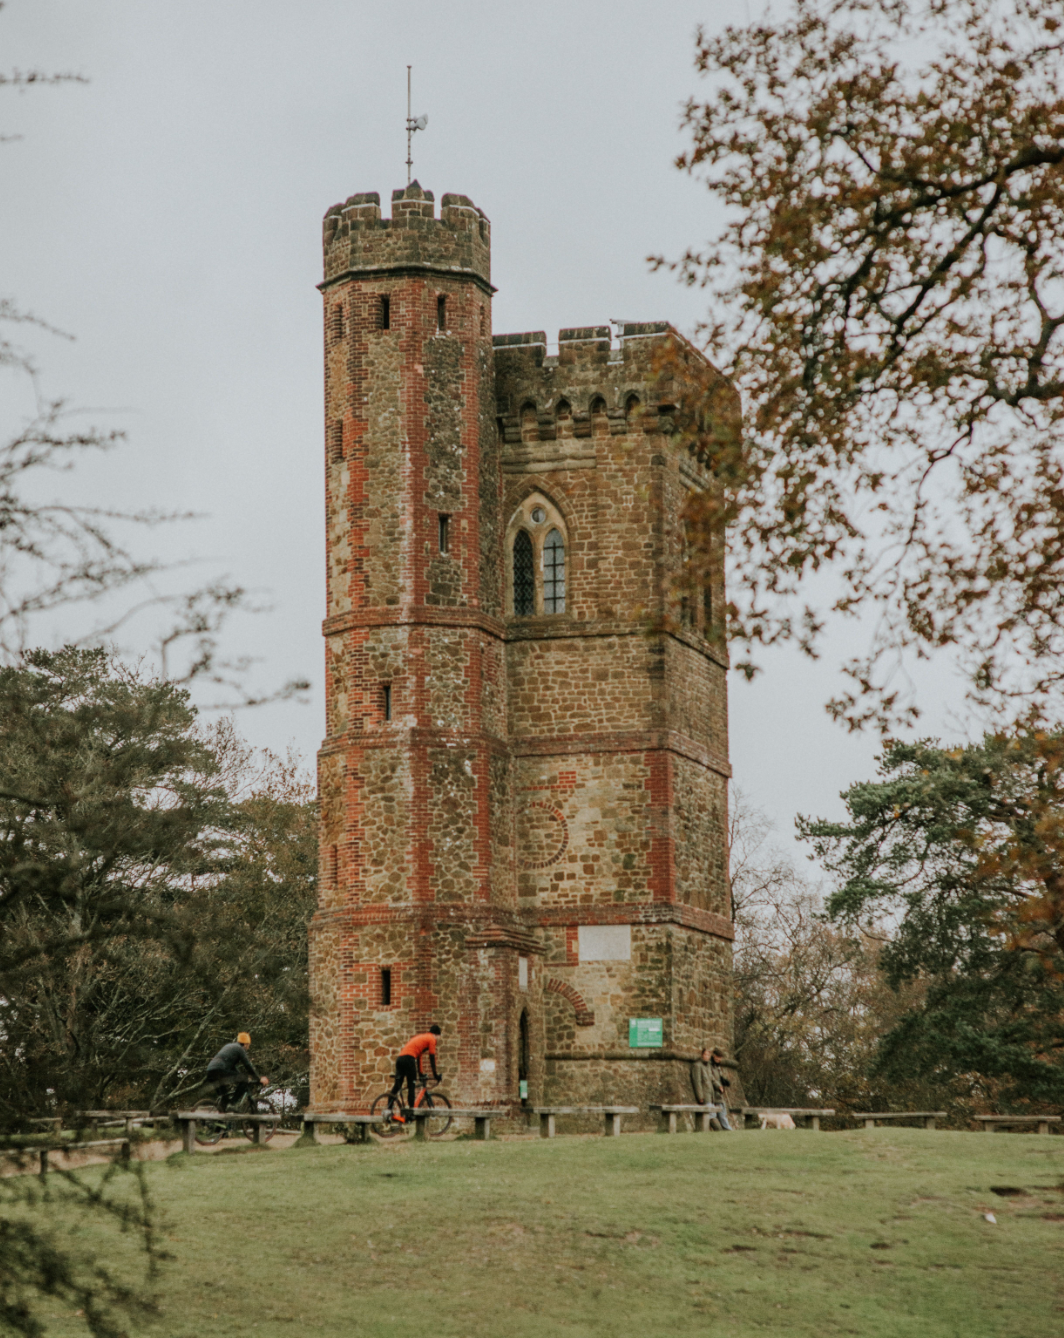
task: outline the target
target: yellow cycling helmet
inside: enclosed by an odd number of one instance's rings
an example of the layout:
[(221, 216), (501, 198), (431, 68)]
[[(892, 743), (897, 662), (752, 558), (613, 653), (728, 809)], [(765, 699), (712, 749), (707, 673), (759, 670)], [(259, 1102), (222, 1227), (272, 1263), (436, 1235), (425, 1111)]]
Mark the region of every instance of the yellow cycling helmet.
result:
[(250, 1045), (251, 1041), (250, 1033), (245, 1032), (240, 1032), (236, 1038), (238, 1043), (244, 1046)]

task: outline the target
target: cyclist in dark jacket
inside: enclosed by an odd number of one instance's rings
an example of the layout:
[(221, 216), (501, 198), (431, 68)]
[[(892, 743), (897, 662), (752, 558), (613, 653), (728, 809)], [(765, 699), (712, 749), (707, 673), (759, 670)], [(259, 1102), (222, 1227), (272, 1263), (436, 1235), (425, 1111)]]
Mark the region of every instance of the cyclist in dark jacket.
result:
[(241, 1070), (262, 1086), (268, 1085), (268, 1078), (259, 1075), (249, 1059), (248, 1053), (251, 1043), (250, 1034), (241, 1031), (235, 1042), (225, 1044), (209, 1063), (207, 1068), (206, 1079), (215, 1086), (220, 1111), (227, 1111), (230, 1101), (239, 1102), (250, 1090), (251, 1084), (243, 1079)]

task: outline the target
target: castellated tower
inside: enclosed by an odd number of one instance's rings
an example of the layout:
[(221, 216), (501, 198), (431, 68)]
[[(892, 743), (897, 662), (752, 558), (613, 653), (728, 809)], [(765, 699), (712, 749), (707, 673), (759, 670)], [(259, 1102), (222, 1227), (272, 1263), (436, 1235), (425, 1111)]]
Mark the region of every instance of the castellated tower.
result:
[(705, 1043), (729, 1045), (731, 920), (726, 845), (727, 720), (724, 653), (712, 633), (724, 602), (721, 570), (696, 602), (677, 593), (686, 547), (680, 515), (688, 492), (713, 485), (677, 425), (685, 402), (722, 383), (700, 354), (667, 325), (626, 326), (615, 346), (606, 327), (561, 331), (558, 355), (548, 356), (543, 333), (491, 336), (490, 224), (465, 196), (445, 194), (437, 220), (432, 196), (416, 183), (392, 195), (392, 219), (382, 219), (377, 194), (356, 195), (327, 213), (324, 226), (327, 485), (327, 735), (320, 756), (322, 892), (311, 930), (311, 1101), (316, 1110), (362, 1110), (386, 1086), (398, 1048), (432, 1021), (441, 1023), (440, 1065), (456, 1104), (629, 1103), (687, 1099), (687, 1065)]

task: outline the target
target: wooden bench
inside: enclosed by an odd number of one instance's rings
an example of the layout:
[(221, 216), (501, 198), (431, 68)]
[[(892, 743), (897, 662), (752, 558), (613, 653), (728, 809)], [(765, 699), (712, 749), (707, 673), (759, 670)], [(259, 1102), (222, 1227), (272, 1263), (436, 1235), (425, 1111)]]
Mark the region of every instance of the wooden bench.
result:
[(587, 1115), (602, 1114), (604, 1121), (604, 1135), (609, 1136), (619, 1136), (621, 1131), (621, 1116), (625, 1114), (640, 1114), (640, 1108), (633, 1106), (565, 1106), (561, 1107), (533, 1107), (534, 1113), (540, 1116), (540, 1135), (545, 1138), (554, 1138), (556, 1134), (556, 1117), (560, 1115)]
[(255, 1144), (265, 1145), (267, 1126), (280, 1124), (282, 1117), (276, 1114), (246, 1114), (235, 1112), (218, 1112), (198, 1110), (173, 1113), (172, 1118), (177, 1125), (182, 1136), (183, 1150), (187, 1153), (192, 1153), (195, 1149), (195, 1138), (197, 1123), (234, 1123), (255, 1125)]
[(696, 1131), (709, 1132), (711, 1119), (720, 1112), (721, 1107), (716, 1105), (688, 1104), (665, 1105), (661, 1104), (650, 1104), (649, 1109), (660, 1113), (663, 1125), (669, 1134), (675, 1134), (678, 1129), (678, 1115), (692, 1112), (700, 1117), (695, 1125)]
[(936, 1120), (947, 1118), (947, 1111), (926, 1111), (922, 1112), (908, 1111), (906, 1112), (876, 1112), (854, 1113), (847, 1118), (863, 1121), (866, 1129), (875, 1129), (877, 1121), (915, 1119), (923, 1120), (925, 1129), (934, 1130), (936, 1127)]
[(975, 1115), (974, 1119), (981, 1123), (985, 1132), (993, 1132), (995, 1128), (1009, 1126), (1016, 1126), (1025, 1127), (1037, 1124), (1037, 1134), (1048, 1135), (1050, 1123), (1060, 1123), (1063, 1117), (1059, 1115)]
[(776, 1115), (786, 1114), (797, 1120), (804, 1120), (812, 1130), (819, 1131), (821, 1118), (834, 1116), (836, 1112), (832, 1109), (744, 1107), (738, 1109), (745, 1128), (747, 1116)]
[(316, 1127), (320, 1125), (336, 1125), (353, 1126), (356, 1131), (356, 1142), (368, 1142), (370, 1126), (383, 1124), (386, 1118), (382, 1115), (305, 1112), (302, 1118), (302, 1133), (299, 1141), (300, 1145), (313, 1144), (317, 1146)]
[(430, 1119), (439, 1119), (444, 1112), (454, 1118), (472, 1118), (474, 1122), (474, 1138), (483, 1141), (490, 1139), (490, 1124), (492, 1119), (508, 1117), (509, 1113), (508, 1109), (498, 1108), (450, 1108), (436, 1107), (432, 1108), (419, 1107), (412, 1109), (404, 1109), (404, 1114), (407, 1120), (413, 1118), (415, 1125), (415, 1139), (425, 1140), (428, 1136), (426, 1126)]
[(40, 1176), (46, 1176), (48, 1172), (48, 1157), (55, 1152), (62, 1152), (65, 1157), (67, 1152), (90, 1152), (97, 1148), (120, 1148), (119, 1155), (124, 1162), (130, 1160), (130, 1139), (95, 1139), (84, 1143), (51, 1143), (42, 1148), (38, 1143), (36, 1147), (19, 1149), (25, 1152), (35, 1152), (40, 1161)]
[(87, 1124), (94, 1132), (101, 1127), (123, 1127), (126, 1134), (143, 1125), (169, 1122), (169, 1116), (154, 1114), (150, 1111), (85, 1110), (76, 1112), (74, 1127), (81, 1128)]

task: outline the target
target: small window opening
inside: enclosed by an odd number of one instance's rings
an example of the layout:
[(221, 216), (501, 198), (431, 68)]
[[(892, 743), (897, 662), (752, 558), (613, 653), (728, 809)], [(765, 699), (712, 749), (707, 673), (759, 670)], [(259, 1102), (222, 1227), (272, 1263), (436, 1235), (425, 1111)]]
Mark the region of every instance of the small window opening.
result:
[(331, 308), (331, 334), (334, 341), (339, 341), (343, 339), (344, 331), (344, 320), (342, 304), (338, 303)]
[(546, 614), (561, 613), (565, 612), (565, 553), (564, 542), (561, 535), (557, 529), (552, 529), (546, 539), (543, 552), (544, 593), (544, 610)]
[(381, 1007), (390, 1007), (392, 1000), (391, 968), (381, 968)]
[(390, 329), (390, 297), (382, 295), (380, 299), (380, 328), (385, 330)]
[(527, 1010), (522, 1010), (519, 1021), (519, 1039), (518, 1072), (519, 1080), (528, 1080), (530, 1064), (530, 1030)]
[(438, 534), (439, 552), (446, 555), (449, 551), (449, 534), (450, 516), (445, 514), (439, 514), (438, 519)]
[(437, 299), (437, 325), (439, 331), (445, 331), (447, 327), (446, 296), (440, 295)]
[(391, 684), (382, 684), (382, 693), (383, 715), (385, 721), (390, 721), (392, 718), (392, 688)]
[(328, 427), (328, 454), (330, 462), (337, 462), (343, 458), (343, 422), (339, 418), (331, 422)]
[(483, 306), (479, 312), (479, 332), (482, 336), (485, 332), (485, 312)]
[(515, 616), (531, 616), (535, 611), (535, 586), (533, 545), (529, 534), (524, 530), (519, 530), (515, 538), (513, 548), (513, 590), (514, 612)]

